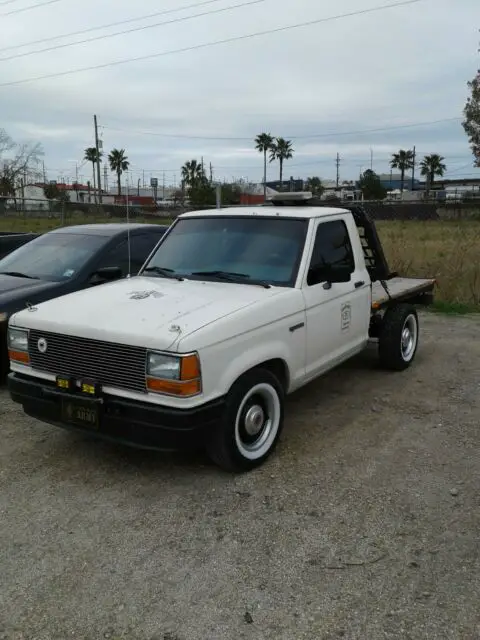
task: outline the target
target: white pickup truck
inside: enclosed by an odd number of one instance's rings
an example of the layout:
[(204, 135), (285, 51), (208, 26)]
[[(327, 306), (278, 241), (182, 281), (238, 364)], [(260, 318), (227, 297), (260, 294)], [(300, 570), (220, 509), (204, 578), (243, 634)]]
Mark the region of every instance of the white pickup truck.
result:
[(433, 299), (434, 279), (404, 279), (390, 273), (373, 223), (361, 207), (334, 208), (313, 205), (299, 195), (286, 193), (275, 205), (188, 212), (177, 218), (153, 251), (137, 276), (58, 298), (18, 312), (9, 320), (10, 395), (29, 415), (44, 422), (136, 446), (164, 450), (202, 445), (217, 464), (229, 471), (246, 471), (264, 462), (275, 447), (283, 425), (285, 396), (363, 350), (371, 340), (377, 340), (381, 364), (388, 369), (404, 370), (412, 363), (418, 346), (419, 326), (415, 305), (428, 305)]

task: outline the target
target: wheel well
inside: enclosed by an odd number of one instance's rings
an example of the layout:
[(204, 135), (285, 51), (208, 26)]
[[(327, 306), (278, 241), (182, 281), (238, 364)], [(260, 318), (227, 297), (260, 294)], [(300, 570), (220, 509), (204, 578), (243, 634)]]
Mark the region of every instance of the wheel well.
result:
[(287, 391), (289, 384), (289, 373), (287, 365), (285, 361), (279, 358), (265, 361), (257, 365), (252, 369), (266, 369), (275, 375), (281, 384), (284, 390)]

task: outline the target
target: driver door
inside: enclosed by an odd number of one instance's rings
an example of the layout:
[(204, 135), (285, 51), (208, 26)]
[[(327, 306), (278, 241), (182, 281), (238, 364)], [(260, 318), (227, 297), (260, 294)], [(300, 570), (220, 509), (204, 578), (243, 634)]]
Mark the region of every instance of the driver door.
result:
[[(337, 218), (333, 220), (316, 220), (315, 239), (310, 261), (303, 288), (306, 311), (307, 333), (307, 345), (306, 378), (310, 379), (335, 366), (361, 349), (366, 343), (370, 319), (368, 277), (364, 263), (360, 260), (356, 261), (347, 223), (353, 222)], [(315, 277), (315, 273), (324, 273), (330, 269), (334, 270), (337, 265), (351, 275), (348, 282), (329, 282), (322, 276)]]

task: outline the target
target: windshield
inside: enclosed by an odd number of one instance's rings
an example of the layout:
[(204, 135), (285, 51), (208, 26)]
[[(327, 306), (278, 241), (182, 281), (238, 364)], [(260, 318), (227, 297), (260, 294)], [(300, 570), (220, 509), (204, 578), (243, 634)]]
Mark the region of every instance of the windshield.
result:
[[(277, 217), (251, 216), (239, 217), (215, 215), (203, 218), (185, 218), (178, 221), (162, 242), (146, 266), (150, 275), (163, 275), (154, 268), (171, 270), (178, 275), (202, 279), (217, 279), (222, 274), (235, 274), (246, 280), (261, 281), (280, 286), (293, 286), (302, 254), (308, 223), (306, 219), (290, 219)], [(205, 274), (199, 272), (211, 272)]]
[(73, 278), (108, 239), (102, 236), (73, 234), (74, 233), (48, 233), (23, 245), (4, 258), (0, 262), (0, 273), (8, 273), (23, 274), (27, 277), (50, 281), (61, 281)]

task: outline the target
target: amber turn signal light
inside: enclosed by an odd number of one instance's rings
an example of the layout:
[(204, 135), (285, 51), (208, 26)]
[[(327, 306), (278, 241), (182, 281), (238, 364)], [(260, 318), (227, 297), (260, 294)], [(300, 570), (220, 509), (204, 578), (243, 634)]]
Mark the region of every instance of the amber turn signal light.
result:
[(28, 352), (9, 350), (8, 353), (10, 361), (22, 363), (20, 364), (30, 364), (30, 360)]
[(196, 395), (201, 392), (201, 384), (199, 379), (183, 381), (177, 381), (151, 378), (147, 377), (146, 382), (147, 389), (152, 392), (184, 397)]

